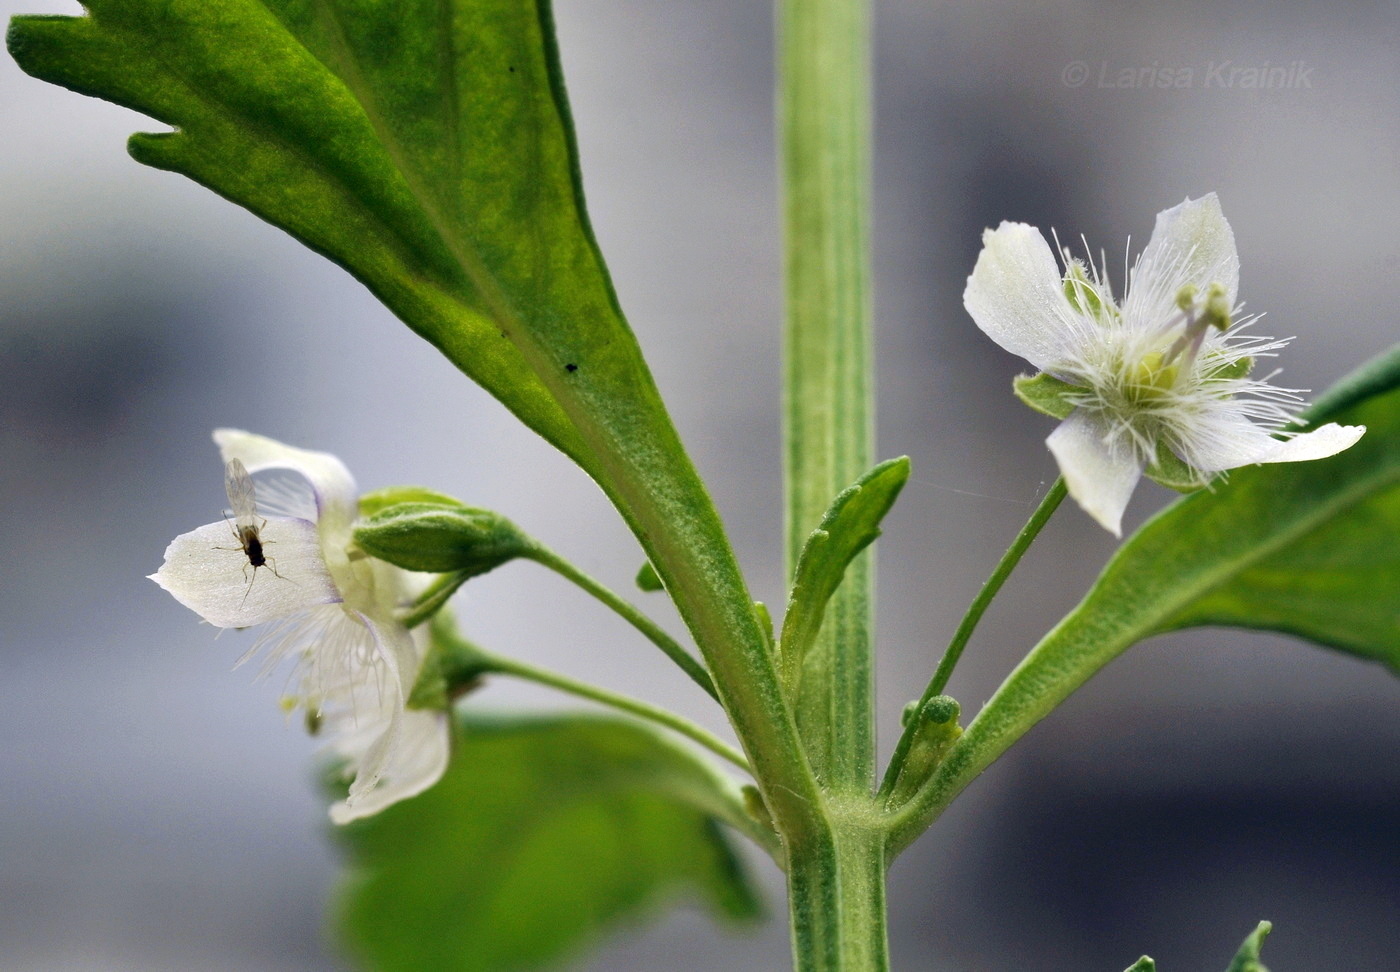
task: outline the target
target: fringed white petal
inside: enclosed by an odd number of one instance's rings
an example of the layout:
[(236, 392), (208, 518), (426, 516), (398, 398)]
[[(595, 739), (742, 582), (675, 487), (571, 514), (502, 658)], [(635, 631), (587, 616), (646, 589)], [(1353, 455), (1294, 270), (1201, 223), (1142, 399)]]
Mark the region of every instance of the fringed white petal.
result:
[(280, 619), (310, 607), (338, 602), (342, 598), (325, 567), (316, 526), (304, 520), (270, 517), (259, 531), (266, 565), (253, 567), (229, 521), (207, 524), (174, 539), (166, 548), (164, 564), (150, 578), (184, 605), (218, 628), (240, 628)]
[[(370, 748), (378, 750), (371, 756), (369, 751), (355, 751), (356, 737), (346, 737), (337, 748), (342, 755), (363, 768), (372, 759), (378, 761), (375, 784), (367, 788), (361, 785), (358, 775), (350, 796), (330, 807), (330, 817), (335, 824), (343, 824), (375, 814), (392, 804), (419, 794), (437, 782), (445, 771), (450, 755), (450, 726), (448, 714), (440, 711), (405, 710), (401, 714), (390, 745), (376, 747), (377, 739), (371, 741)], [(387, 727), (381, 738), (389, 737)]]
[(333, 747), (355, 772), (346, 800), (330, 808), (333, 821), (340, 823), (370, 815), (391, 804), (421, 792), (437, 780), (447, 765), (447, 714), (405, 710), (405, 701), (421, 667), (421, 653), (410, 632), (399, 623), (361, 615), (360, 619), (376, 644), (376, 664), (361, 671), (357, 690), (361, 696), (349, 713), (349, 724), (343, 726)]
[(1057, 461), (1069, 493), (1088, 514), (1107, 530), (1120, 537), (1122, 517), (1133, 491), (1142, 474), (1144, 463), (1128, 441), (1111, 435), (1110, 430), (1095, 416), (1081, 409), (1072, 413), (1047, 439), (1047, 445)]
[(1062, 278), (1056, 258), (1039, 230), (1023, 223), (1003, 222), (997, 229), (984, 231), (982, 250), (964, 291), (964, 306), (980, 328), (1003, 348), (1022, 357), (1041, 370), (1055, 370), (1057, 366), (1077, 355), (1092, 324), (1076, 315), (1062, 291)]
[(1194, 286), (1202, 295), (1213, 282), (1223, 286), (1231, 309), (1236, 305), (1239, 282), (1239, 261), (1233, 233), (1223, 214), (1216, 194), (1212, 192), (1196, 200), (1188, 200), (1158, 214), (1151, 239), (1132, 270), (1124, 307), (1125, 322), (1132, 327), (1152, 327), (1170, 319), (1175, 312), (1177, 295), (1184, 286)]
[(1180, 444), (1181, 458), (1195, 468), (1209, 474), (1253, 464), (1316, 460), (1334, 455), (1354, 445), (1365, 432), (1365, 426), (1343, 426), (1331, 423), (1305, 433), (1282, 439), (1275, 438), (1268, 428), (1255, 424), (1237, 412), (1223, 408), (1201, 412), (1192, 424), (1190, 437)]
[(1366, 431), (1366, 426), (1345, 426), (1334, 423), (1329, 423), (1308, 432), (1280, 441), (1275, 441), (1272, 449), (1254, 461), (1260, 463), (1272, 463), (1315, 460), (1329, 457), (1344, 451), (1359, 441)]

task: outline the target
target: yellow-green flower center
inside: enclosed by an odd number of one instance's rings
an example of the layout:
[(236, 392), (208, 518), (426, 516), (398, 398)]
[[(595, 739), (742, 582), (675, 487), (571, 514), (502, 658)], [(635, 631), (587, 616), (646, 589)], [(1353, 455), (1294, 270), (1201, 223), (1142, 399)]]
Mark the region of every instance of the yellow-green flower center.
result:
[(1133, 404), (1147, 404), (1161, 399), (1176, 386), (1180, 372), (1178, 361), (1168, 362), (1165, 353), (1161, 351), (1151, 351), (1124, 370), (1124, 395)]

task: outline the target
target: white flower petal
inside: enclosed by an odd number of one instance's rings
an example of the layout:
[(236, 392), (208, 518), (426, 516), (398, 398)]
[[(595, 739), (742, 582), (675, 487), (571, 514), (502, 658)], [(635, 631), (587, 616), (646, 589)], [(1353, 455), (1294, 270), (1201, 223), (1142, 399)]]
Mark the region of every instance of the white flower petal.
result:
[(1003, 222), (997, 229), (984, 231), (982, 250), (964, 291), (964, 306), (980, 328), (1003, 348), (1020, 356), (1042, 370), (1049, 370), (1074, 356), (1083, 343), (1085, 322), (1078, 319), (1063, 292), (1062, 277), (1055, 256), (1038, 230), (1024, 223)]
[(1185, 286), (1194, 286), (1202, 296), (1213, 282), (1224, 286), (1230, 308), (1236, 305), (1239, 281), (1239, 261), (1233, 233), (1223, 214), (1216, 194), (1212, 192), (1196, 200), (1190, 199), (1158, 214), (1151, 239), (1133, 268), (1124, 307), (1125, 319), (1130, 326), (1147, 327), (1158, 326), (1175, 315), (1177, 294)]
[(337, 824), (370, 815), (391, 804), (423, 791), (440, 777), (447, 763), (448, 727), (446, 713), (405, 710), (406, 697), (421, 667), (421, 653), (408, 629), (393, 621), (381, 621), (363, 614), (359, 617), (376, 642), (378, 665), (362, 667), (358, 686), (351, 686), (348, 694), (358, 696), (342, 721), (349, 720), (333, 746), (356, 772), (345, 801), (330, 808), (332, 818)]
[(396, 742), (382, 763), (376, 785), (368, 790), (362, 790), (329, 808), (333, 823), (341, 824), (372, 815), (392, 804), (419, 794), (437, 782), (445, 771), (450, 755), (450, 725), (447, 713), (422, 710), (404, 710), (396, 734)]
[(328, 530), (338, 533), (348, 530), (358, 511), (358, 494), (354, 479), (340, 459), (332, 454), (296, 448), (266, 437), (240, 430), (216, 429), (212, 437), (219, 447), (224, 463), (238, 457), (251, 474), (272, 469), (289, 469), (304, 477), (315, 492), (318, 511), (318, 524), (324, 534)]
[(1142, 474), (1143, 462), (1128, 444), (1116, 441), (1099, 419), (1082, 409), (1077, 409), (1047, 438), (1047, 445), (1056, 459), (1070, 494), (1090, 516), (1116, 536), (1121, 536), (1121, 519), (1133, 491)]
[(333, 603), (341, 599), (323, 561), (316, 526), (304, 520), (270, 517), (259, 530), (267, 565), (253, 568), (229, 521), (208, 524), (174, 538), (165, 551), (165, 563), (150, 578), (185, 605), (219, 628), (244, 627), (282, 618), (312, 606)]
[(1176, 450), (1181, 458), (1192, 467), (1205, 473), (1216, 473), (1255, 462), (1262, 456), (1283, 443), (1273, 437), (1267, 429), (1254, 423), (1221, 401), (1219, 407), (1200, 410), (1183, 430), (1183, 437)]
[(1315, 460), (1328, 457), (1354, 445), (1365, 432), (1365, 426), (1342, 426), (1332, 423), (1287, 439), (1277, 439), (1266, 429), (1237, 414), (1220, 411), (1199, 415), (1192, 424), (1190, 440), (1182, 443), (1181, 458), (1194, 467), (1209, 474), (1252, 464)]
[(1254, 461), (1261, 463), (1271, 463), (1315, 460), (1329, 457), (1348, 449), (1360, 439), (1366, 430), (1366, 426), (1344, 426), (1334, 423), (1329, 423), (1313, 430), (1282, 441), (1275, 440), (1273, 449)]

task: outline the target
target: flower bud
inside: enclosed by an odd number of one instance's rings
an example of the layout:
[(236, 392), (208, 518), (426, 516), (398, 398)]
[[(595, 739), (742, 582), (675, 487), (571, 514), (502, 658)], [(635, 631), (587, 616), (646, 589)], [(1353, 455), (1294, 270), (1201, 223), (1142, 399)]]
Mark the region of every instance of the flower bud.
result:
[(534, 548), (533, 541), (508, 520), (497, 513), (448, 502), (415, 501), (391, 504), (355, 524), (355, 542), (369, 555), (408, 570), (424, 572), (482, 574), (512, 559), (529, 554)]
[(913, 736), (891, 796), (898, 803), (908, 799), (927, 780), (962, 733), (962, 728), (958, 723), (961, 705), (950, 696), (938, 695), (921, 704), (917, 701), (909, 703), (904, 709), (902, 721), (907, 730), (912, 732)]

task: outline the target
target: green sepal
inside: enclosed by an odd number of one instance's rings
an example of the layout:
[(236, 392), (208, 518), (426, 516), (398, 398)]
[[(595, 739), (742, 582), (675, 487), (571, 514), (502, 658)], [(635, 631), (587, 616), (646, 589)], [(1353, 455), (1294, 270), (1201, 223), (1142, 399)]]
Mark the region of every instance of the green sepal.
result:
[(1261, 921), (1254, 931), (1245, 939), (1226, 972), (1269, 972), (1260, 959), (1260, 953), (1264, 942), (1273, 928), (1270, 921)]
[(355, 542), (369, 555), (411, 571), (479, 575), (513, 559), (531, 554), (536, 548), (534, 542), (506, 518), (494, 512), (460, 505), (432, 502), (404, 502), (385, 507), (373, 515), (357, 522), (354, 532)]
[(1253, 358), (1246, 357), (1211, 370), (1210, 361), (1206, 360), (1203, 364), (1203, 370), (1207, 379), (1214, 380), (1234, 380), (1246, 378), (1252, 370), (1255, 362)]
[(1159, 440), (1157, 444), (1157, 452), (1155, 460), (1147, 466), (1144, 473), (1147, 477), (1160, 485), (1181, 493), (1192, 493), (1206, 486), (1209, 480), (1178, 457), (1163, 441)]
[(1102, 294), (1088, 273), (1084, 262), (1076, 258), (1071, 258), (1062, 281), (1062, 289), (1071, 306), (1081, 313), (1096, 319), (1101, 319), (1109, 313), (1116, 311), (1112, 303), (1111, 294)]
[(466, 713), (457, 719), (450, 763), (441, 780), (425, 793), (335, 830), (348, 856), (347, 876), (338, 893), (336, 931), (363, 967), (389, 972), (431, 969), (476, 972), (553, 966), (586, 948), (620, 925), (634, 923), (682, 896), (700, 899), (716, 917), (746, 923), (763, 910), (724, 824), (750, 818), (736, 786), (657, 732), (633, 720), (601, 716), (508, 717)]
[(480, 684), (482, 678), (494, 669), (490, 658), (472, 643), (460, 635), (450, 611), (440, 610), (430, 619), (429, 644), (425, 660), (405, 705), (411, 709), (446, 710), (453, 700)]
[(1148, 956), (1144, 955), (1124, 972), (1156, 972), (1156, 965), (1153, 959)]
[(650, 593), (664, 590), (664, 585), (649, 560), (642, 564), (635, 577), (635, 584), (640, 590)]
[(880, 522), (895, 502), (910, 473), (910, 462), (907, 456), (882, 462), (837, 496), (818, 527), (809, 537), (798, 560), (779, 642), (779, 670), (789, 690), (795, 689), (804, 657), (816, 639), (829, 600), (840, 584), (851, 561), (880, 535)]
[(1013, 391), (1022, 402), (1037, 412), (1059, 419), (1067, 419), (1077, 406), (1071, 398), (1083, 394), (1085, 389), (1057, 378), (1044, 372), (1033, 375), (1018, 375), (1013, 381)]
[(371, 517), (388, 507), (403, 503), (428, 503), (453, 506), (462, 506), (461, 501), (448, 495), (421, 486), (393, 486), (379, 489), (361, 495), (359, 501), (359, 515), (363, 518)]

